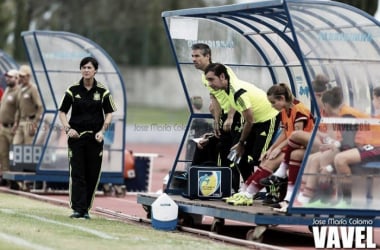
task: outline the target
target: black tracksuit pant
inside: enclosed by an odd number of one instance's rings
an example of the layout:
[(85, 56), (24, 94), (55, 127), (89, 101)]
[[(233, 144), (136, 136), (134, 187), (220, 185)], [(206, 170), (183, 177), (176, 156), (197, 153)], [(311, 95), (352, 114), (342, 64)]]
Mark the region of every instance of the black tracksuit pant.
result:
[(92, 205), (93, 200), (97, 187), (98, 182), (100, 178), (103, 149), (103, 142), (100, 143), (95, 140), (94, 134), (86, 134), (77, 139), (69, 138), (68, 142), (69, 152), (70, 188), (69, 186), (70, 196), (70, 205), (73, 210), (80, 213), (84, 213), (88, 212)]

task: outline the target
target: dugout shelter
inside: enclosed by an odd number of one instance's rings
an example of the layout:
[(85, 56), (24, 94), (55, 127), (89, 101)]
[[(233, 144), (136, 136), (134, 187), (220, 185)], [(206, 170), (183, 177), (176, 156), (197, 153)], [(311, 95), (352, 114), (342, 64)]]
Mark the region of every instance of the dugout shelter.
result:
[[(191, 105), (191, 96), (201, 96), (208, 101), (208, 91), (201, 83), (201, 72), (195, 69), (191, 59), (191, 46), (195, 43), (207, 43), (212, 51), (212, 61), (228, 65), (240, 79), (250, 82), (266, 91), (271, 85), (282, 82), (288, 83), (297, 99), (308, 105), (316, 117), (316, 125), (309, 145), (313, 142), (319, 124), (328, 124), (332, 126), (338, 123), (344, 126), (380, 126), (379, 118), (338, 120), (322, 118), (311, 85), (312, 80), (320, 73), (329, 77), (331, 87), (337, 86), (342, 87), (345, 103), (369, 115), (374, 115), (371, 96), (373, 88), (380, 86), (380, 37), (380, 23), (373, 17), (358, 9), (338, 2), (321, 0), (259, 0), (248, 3), (221, 6), (167, 11), (162, 13), (163, 22), (174, 56), (180, 80), (190, 111), (190, 117), (174, 163), (166, 192), (177, 198), (177, 190), (171, 187), (175, 171), (185, 170), (191, 161), (186, 153), (187, 145), (191, 138), (191, 124), (198, 119), (212, 119), (205, 104), (202, 113), (195, 113)], [(310, 225), (312, 216), (367, 216), (375, 220), (375, 225), (379, 226), (378, 218), (380, 201), (380, 196), (373, 190), (375, 186), (380, 184), (379, 171), (380, 163), (375, 161), (368, 164), (360, 164), (354, 167), (359, 170), (350, 176), (354, 184), (352, 203), (350, 207), (335, 207), (331, 205), (324, 207), (313, 207), (293, 204), (295, 196), (299, 194), (302, 178), (307, 167), (310, 150), (308, 146), (287, 214), (293, 216), (276, 216), (263, 212), (259, 208), (243, 210), (204, 201), (192, 202), (178, 198), (179, 206), (183, 212), (201, 214), (260, 224), (303, 224)], [(148, 196), (140, 196), (138, 201), (146, 205), (150, 203)], [(341, 176), (332, 175), (338, 188)]]
[(32, 145), (14, 145), (12, 155), (12, 171), (6, 173), (5, 178), (18, 181), (23, 180), (50, 182), (61, 182), (68, 183), (69, 175), (69, 166), (67, 154), (67, 137), (58, 118), (58, 108), (66, 90), (70, 85), (76, 83), (81, 78), (79, 64), (81, 59), (88, 56), (98, 59), (99, 65), (96, 76), (97, 81), (105, 84), (112, 94), (117, 109), (114, 113), (110, 127), (105, 133), (102, 169), (100, 183), (124, 184), (123, 172), (124, 162), (126, 123), (126, 110), (127, 106), (125, 85), (120, 72), (113, 60), (101, 47), (89, 39), (73, 33), (56, 31), (31, 31), (21, 33), (28, 59), (33, 72), (33, 76), (41, 97), (44, 111)]

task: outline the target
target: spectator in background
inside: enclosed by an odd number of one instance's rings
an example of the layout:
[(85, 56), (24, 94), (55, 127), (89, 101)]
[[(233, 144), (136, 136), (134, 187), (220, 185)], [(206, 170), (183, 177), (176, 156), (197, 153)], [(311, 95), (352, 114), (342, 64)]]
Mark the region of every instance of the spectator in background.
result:
[(0, 102), (1, 100), (4, 92), (3, 88), (0, 87)]
[(201, 110), (203, 106), (203, 98), (200, 96), (192, 96), (191, 99), (191, 103), (193, 108), (193, 112), (196, 113), (201, 113)]
[(21, 65), (19, 72), (19, 76), (20, 90), (17, 97), (17, 106), (16, 123), (18, 126), (16, 133), (13, 140), (13, 144), (32, 144), (35, 136), (36, 130), (40, 121), (43, 110), (41, 99), (36, 85), (31, 82), (32, 74), (31, 68), (27, 65)]
[[(190, 129), (190, 134), (193, 138), (197, 138), (208, 132), (212, 131), (212, 128), (205, 118), (194, 118), (192, 122)], [(201, 110), (203, 106), (203, 100), (201, 96), (193, 96), (191, 99), (194, 114), (195, 113), (201, 113)]]
[[(0, 177), (2, 177), (2, 173), (9, 170), (9, 153), (10, 147), (12, 143), (16, 128), (15, 116), (17, 108), (17, 98), (19, 90), (18, 81), (18, 71), (14, 69), (8, 71), (5, 75), (6, 82), (7, 86), (4, 93), (0, 106), (0, 162), (1, 166)], [(6, 184), (3, 179), (1, 182), (2, 185)]]
[[(204, 118), (193, 118), (191, 122), (188, 134), (188, 139), (186, 151), (186, 160), (192, 159), (195, 152), (196, 144), (195, 140), (194, 142), (193, 140), (194, 138), (198, 138), (204, 135), (204, 134), (212, 132), (213, 129), (211, 124)], [(201, 96), (194, 96), (192, 97), (191, 98), (191, 103), (193, 108), (193, 112), (196, 113), (201, 113), (201, 110), (203, 106), (203, 100)]]

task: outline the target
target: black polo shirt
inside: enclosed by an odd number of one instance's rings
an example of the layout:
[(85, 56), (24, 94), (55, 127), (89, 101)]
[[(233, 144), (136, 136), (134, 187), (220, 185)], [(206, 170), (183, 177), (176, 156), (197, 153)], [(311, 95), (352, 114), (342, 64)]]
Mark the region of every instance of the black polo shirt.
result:
[(72, 85), (67, 89), (60, 106), (59, 110), (67, 114), (71, 107), (72, 108), (69, 123), (71, 128), (75, 129), (79, 133), (86, 131), (91, 131), (95, 133), (102, 129), (104, 121), (104, 114), (110, 113), (116, 111), (116, 107), (108, 89), (102, 84), (94, 79), (94, 85), (89, 91), (84, 87), (83, 78), (78, 82)]

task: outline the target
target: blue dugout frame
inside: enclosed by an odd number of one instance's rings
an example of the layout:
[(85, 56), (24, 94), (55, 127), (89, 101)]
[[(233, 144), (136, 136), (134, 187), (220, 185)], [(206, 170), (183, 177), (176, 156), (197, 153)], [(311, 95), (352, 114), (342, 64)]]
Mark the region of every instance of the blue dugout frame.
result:
[(126, 118), (127, 102), (125, 86), (120, 71), (111, 57), (97, 44), (89, 39), (73, 33), (56, 31), (30, 31), (21, 33), (27, 54), (42, 101), (44, 109), (43, 115), (32, 146), (43, 147), (36, 169), (36, 179), (41, 180), (59, 182), (67, 182), (68, 176), (67, 143), (58, 116), (58, 107), (67, 87), (80, 79), (79, 63), (84, 56), (94, 56), (99, 63), (96, 79), (107, 86), (111, 93), (117, 107), (117, 111), (113, 115), (111, 130), (106, 133), (105, 145), (100, 183), (124, 183), (123, 173), (126, 132)]
[[(200, 118), (212, 118), (206, 109), (200, 115), (192, 109), (190, 97), (195, 94), (207, 97), (207, 90), (200, 85), (200, 74), (193, 66), (191, 60), (191, 44), (198, 42), (208, 43), (212, 50), (213, 62), (221, 62), (231, 67), (239, 78), (252, 82), (265, 89), (278, 82), (289, 83), (296, 98), (309, 105), (316, 118), (316, 125), (309, 144), (313, 142), (319, 124), (324, 121), (321, 117), (311, 85), (311, 81), (319, 72), (328, 76), (332, 86), (339, 86), (343, 89), (346, 102), (351, 106), (367, 113), (372, 114), (371, 93), (373, 88), (380, 85), (378, 81), (380, 74), (377, 69), (380, 65), (380, 30), (378, 21), (366, 13), (351, 6), (337, 2), (322, 0), (269, 0), (215, 7), (197, 8), (162, 12), (163, 22), (175, 60), (179, 76), (190, 111), (189, 120), (172, 168), (172, 173), (190, 159), (183, 159), (185, 146), (192, 120)], [(362, 207), (354, 207), (349, 209), (323, 208), (308, 208), (292, 204), (299, 190), (310, 151), (308, 146), (295, 187), (295, 192), (290, 202), (289, 213), (321, 215), (366, 216), (378, 216), (379, 212), (377, 204), (371, 202)], [(169, 178), (167, 193), (176, 193), (170, 187), (173, 177), (173, 173)], [(378, 120), (365, 121), (376, 125), (380, 124)], [(374, 164), (376, 168), (380, 168), (380, 164)]]

